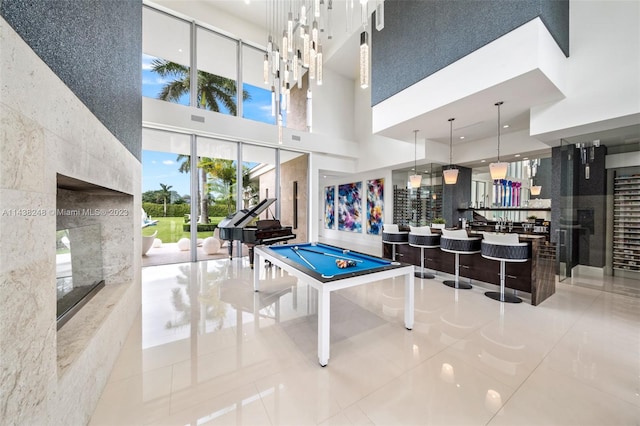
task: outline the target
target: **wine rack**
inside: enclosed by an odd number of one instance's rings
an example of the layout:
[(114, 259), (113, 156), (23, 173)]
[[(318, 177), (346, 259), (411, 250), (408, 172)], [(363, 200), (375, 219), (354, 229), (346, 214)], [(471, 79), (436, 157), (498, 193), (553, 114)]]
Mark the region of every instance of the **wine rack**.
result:
[(614, 180), (614, 199), (613, 264), (614, 269), (629, 271), (640, 272), (640, 175), (634, 175), (632, 176), (616, 176)]

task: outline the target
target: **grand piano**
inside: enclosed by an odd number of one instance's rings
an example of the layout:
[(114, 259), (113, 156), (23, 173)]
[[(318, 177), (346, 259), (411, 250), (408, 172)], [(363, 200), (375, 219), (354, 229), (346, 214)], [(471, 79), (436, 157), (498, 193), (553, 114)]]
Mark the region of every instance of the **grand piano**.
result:
[(232, 259), (233, 251), (233, 241), (240, 241), (249, 247), (249, 257), (251, 268), (254, 266), (254, 247), (257, 245), (269, 245), (294, 239), (296, 235), (292, 233), (292, 227), (283, 227), (279, 220), (274, 219), (268, 220), (258, 220), (254, 226), (248, 226), (250, 223), (277, 200), (274, 198), (268, 198), (261, 201), (255, 206), (248, 209), (243, 209), (228, 216), (220, 222), (218, 226), (220, 234), (220, 239), (228, 241), (229, 258)]

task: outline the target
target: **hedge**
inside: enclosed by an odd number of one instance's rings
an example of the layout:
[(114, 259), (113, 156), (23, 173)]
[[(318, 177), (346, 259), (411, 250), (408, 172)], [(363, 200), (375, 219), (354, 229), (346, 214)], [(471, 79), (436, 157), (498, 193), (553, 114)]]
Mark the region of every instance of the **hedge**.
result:
[[(190, 214), (190, 204), (167, 204), (167, 217), (183, 217), (186, 215)], [(164, 217), (164, 208), (163, 204), (151, 203), (143, 203), (143, 208), (149, 217)], [(230, 214), (228, 211), (226, 204), (216, 204), (208, 208), (209, 217), (225, 217)]]
[[(197, 224), (197, 232), (213, 232), (217, 226), (219, 224), (217, 223), (210, 223), (208, 224)], [(190, 232), (190, 225), (189, 223), (185, 223), (184, 225), (183, 223), (183, 231), (186, 232)]]

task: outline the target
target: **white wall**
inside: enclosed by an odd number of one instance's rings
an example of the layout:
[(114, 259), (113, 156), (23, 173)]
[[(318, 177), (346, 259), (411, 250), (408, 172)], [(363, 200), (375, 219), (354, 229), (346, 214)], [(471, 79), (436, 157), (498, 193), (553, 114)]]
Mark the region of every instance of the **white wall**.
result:
[[(227, 115), (150, 98), (143, 98), (143, 125), (151, 127), (184, 132), (193, 132), (201, 135), (233, 140), (249, 142), (302, 151), (335, 154), (340, 157), (357, 158), (360, 152), (357, 143), (334, 136), (287, 129), (283, 130), (283, 144), (279, 146), (278, 141), (277, 126)], [(191, 120), (193, 115), (204, 118), (204, 122)], [(292, 140), (293, 135), (297, 136), (301, 140)]]
[[(454, 163), (476, 162), (480, 159), (486, 159), (490, 161), (497, 158), (497, 135), (484, 139), (465, 143), (461, 143), (454, 145), (453, 152)], [(549, 151), (549, 146), (545, 143), (535, 138), (530, 136), (527, 130), (522, 130), (515, 132), (502, 134), (500, 140), (500, 156), (503, 157), (530, 152), (543, 151)]]
[(536, 107), (531, 110), (531, 135), (549, 141), (599, 130), (603, 130), (640, 122), (640, 1), (607, 1), (575, 0), (570, 2), (570, 54), (566, 66), (567, 76), (565, 90), (566, 98), (550, 105)]
[[(311, 86), (313, 97), (313, 125), (312, 129), (313, 133), (329, 136), (352, 141), (356, 140), (354, 128), (355, 117), (359, 112), (353, 108), (354, 103), (353, 86), (353, 80), (347, 78), (330, 70), (325, 67), (323, 74), (323, 85), (318, 87), (312, 79)], [(335, 154), (341, 155), (340, 151), (335, 151)]]
[[(348, 176), (337, 178), (320, 179), (315, 198), (320, 201), (316, 207), (315, 211), (319, 220), (315, 221), (318, 225), (318, 236), (331, 239), (335, 241), (340, 241), (370, 246), (381, 246), (381, 235), (368, 235), (366, 229), (367, 191), (366, 180), (384, 178), (384, 204), (383, 219), (384, 223), (392, 223), (393, 215), (393, 182), (390, 168), (359, 173), (355, 173)], [(362, 232), (358, 233), (338, 230), (338, 218), (339, 214), (338, 209), (338, 186), (341, 184), (353, 183), (354, 182), (362, 182), (362, 190), (361, 194), (362, 204), (361, 220)], [(324, 189), (328, 186), (335, 186), (335, 225), (334, 229), (326, 229), (324, 226)]]
[(425, 133), (418, 133), (417, 156), (414, 153), (414, 136), (412, 132), (407, 134), (405, 138), (400, 140), (373, 134), (372, 125), (371, 88), (361, 89), (357, 81), (353, 81), (355, 121), (355, 138), (358, 142), (361, 154), (358, 160), (358, 170), (362, 171), (378, 169), (387, 167), (400, 168), (410, 166), (416, 156), (419, 164), (434, 163), (448, 163), (448, 146), (420, 137)]

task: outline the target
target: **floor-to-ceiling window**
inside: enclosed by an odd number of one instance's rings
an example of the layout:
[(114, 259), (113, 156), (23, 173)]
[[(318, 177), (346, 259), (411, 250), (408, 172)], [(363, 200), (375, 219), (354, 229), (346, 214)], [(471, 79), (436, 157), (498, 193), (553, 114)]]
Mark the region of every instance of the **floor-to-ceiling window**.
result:
[(197, 137), (197, 146), (199, 183), (201, 203), (201, 211), (207, 212), (206, 223), (217, 223), (225, 217), (236, 211), (237, 189), (237, 180), (236, 176), (237, 166), (237, 143), (205, 137)]
[(188, 22), (148, 7), (143, 7), (143, 41), (142, 64), (142, 96), (168, 101), (185, 105), (189, 105), (190, 99), (189, 76), (190, 68), (190, 37), (191, 27)]
[[(190, 135), (144, 128), (143, 132), (142, 175), (142, 206), (148, 225), (143, 228), (143, 235), (148, 236), (154, 235), (157, 240), (156, 245), (164, 244), (166, 248), (176, 246), (181, 239), (190, 237), (189, 230), (184, 227), (190, 220), (190, 205), (192, 201), (190, 186), (190, 180), (191, 172), (189, 164), (190, 152)], [(188, 260), (178, 256), (164, 257), (160, 260), (159, 255), (169, 251), (155, 251), (157, 263), (170, 263)]]
[(261, 214), (258, 219), (270, 219), (279, 217), (279, 202), (275, 186), (276, 178), (276, 149), (268, 147), (258, 146), (242, 143), (242, 156), (243, 194), (241, 207), (247, 208), (264, 199), (276, 199), (277, 201)]
[[(197, 85), (198, 89), (196, 103), (198, 108), (231, 115), (238, 115), (237, 87), (238, 65), (238, 42), (234, 40), (205, 28), (196, 27)], [(242, 97), (248, 97), (248, 93), (244, 92)]]
[[(215, 228), (222, 219), (238, 210), (249, 207), (265, 198), (277, 198), (276, 202), (260, 217), (279, 218), (283, 199), (278, 179), (281, 166), (287, 170), (292, 159), (303, 155), (306, 166), (308, 155), (236, 141), (232, 134), (216, 138), (185, 128), (183, 135), (149, 128), (143, 132), (143, 192), (147, 192), (149, 216), (156, 221), (157, 207), (151, 205), (161, 183), (170, 196), (163, 198), (161, 218), (146, 231), (153, 231), (168, 228), (158, 234), (162, 242), (148, 252), (142, 264), (157, 264), (149, 260), (170, 244), (177, 245), (172, 259), (163, 259), (160, 263), (206, 259), (208, 250), (203, 244), (205, 239), (215, 235)], [(265, 84), (263, 74), (264, 50), (218, 31), (204, 23), (187, 20), (146, 5), (143, 10), (143, 96), (271, 124), (276, 122), (272, 92), (274, 81)], [(299, 221), (307, 206), (306, 198), (301, 203), (298, 199), (306, 196), (307, 178), (296, 174), (287, 185), (285, 226), (307, 227), (307, 220)], [(173, 175), (159, 173), (160, 166), (170, 169)], [(282, 110), (285, 126), (287, 110), (286, 103)], [(167, 183), (153, 180), (152, 171), (156, 179), (164, 178)], [(240, 246), (233, 255), (242, 254)], [(180, 139), (179, 148), (173, 142)], [(307, 230), (301, 233), (306, 237)]]
[(276, 123), (275, 113), (272, 109), (272, 97), (271, 84), (264, 84), (263, 68), (263, 64), (265, 52), (250, 45), (242, 44), (242, 72), (243, 90), (248, 96), (244, 97), (242, 103), (242, 117), (251, 120), (272, 124)]

